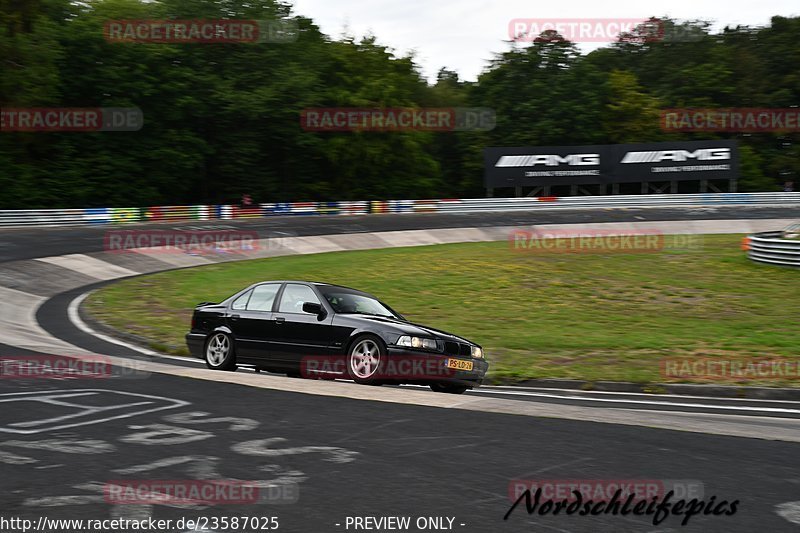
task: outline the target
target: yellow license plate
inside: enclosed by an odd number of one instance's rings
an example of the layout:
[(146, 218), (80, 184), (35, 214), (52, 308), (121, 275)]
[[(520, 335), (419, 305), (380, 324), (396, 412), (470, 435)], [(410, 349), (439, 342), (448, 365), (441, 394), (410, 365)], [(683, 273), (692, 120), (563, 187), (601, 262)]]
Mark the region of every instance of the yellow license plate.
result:
[(473, 362), (465, 360), (457, 359), (447, 359), (447, 367), (452, 369), (468, 371), (473, 371)]

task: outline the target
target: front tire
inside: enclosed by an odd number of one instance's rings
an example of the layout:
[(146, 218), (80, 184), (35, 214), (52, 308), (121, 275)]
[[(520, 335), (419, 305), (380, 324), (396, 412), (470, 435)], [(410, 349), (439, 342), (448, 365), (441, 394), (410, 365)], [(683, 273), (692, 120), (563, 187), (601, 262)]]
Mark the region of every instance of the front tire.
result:
[(356, 339), (352, 344), (348, 352), (347, 359), (347, 371), (349, 375), (357, 384), (380, 385), (383, 384), (377, 379), (381, 374), (386, 363), (387, 351), (382, 342), (379, 338), (373, 335), (364, 335)]
[(205, 359), (207, 367), (213, 370), (236, 371), (236, 358), (232, 339), (228, 334), (221, 332), (215, 332), (209, 339), (206, 344), (205, 351)]

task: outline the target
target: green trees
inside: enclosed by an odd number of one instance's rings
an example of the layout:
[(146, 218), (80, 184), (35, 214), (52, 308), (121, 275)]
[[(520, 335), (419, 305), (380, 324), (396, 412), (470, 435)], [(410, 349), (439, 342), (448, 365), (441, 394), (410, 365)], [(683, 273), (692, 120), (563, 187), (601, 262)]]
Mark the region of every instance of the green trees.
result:
[[(2, 108), (41, 107), (139, 107), (146, 121), (139, 132), (73, 133), (0, 133), (0, 208), (43, 208), (231, 202), (247, 192), (257, 201), (332, 200), (477, 196), (482, 194), (482, 148), (491, 145), (558, 145), (708, 138), (713, 135), (666, 133), (659, 128), (659, 109), (666, 107), (711, 106), (744, 107), (788, 107), (800, 105), (800, 42), (800, 18), (774, 18), (767, 28), (727, 28), (719, 34), (709, 34), (706, 23), (682, 23), (680, 34), (691, 39), (621, 42), (582, 56), (575, 44), (555, 36), (499, 53), (476, 82), (465, 82), (454, 72), (443, 68), (432, 85), (423, 78), (413, 56), (400, 56), (373, 37), (330, 39), (308, 18), (294, 16), (286, 5), (275, 0), (232, 0), (222, 3), (205, 0), (100, 0), (86, 3), (63, 0), (0, 1), (0, 104)], [(487, 107), (496, 110), (497, 124), (493, 131), (312, 132), (301, 129), (300, 111), (314, 107)], [(295, 42), (240, 44), (154, 44), (109, 42), (102, 33), (105, 22), (120, 19), (290, 19), (298, 26)], [(796, 133), (718, 135), (740, 140), (744, 190), (769, 190), (800, 172)]]

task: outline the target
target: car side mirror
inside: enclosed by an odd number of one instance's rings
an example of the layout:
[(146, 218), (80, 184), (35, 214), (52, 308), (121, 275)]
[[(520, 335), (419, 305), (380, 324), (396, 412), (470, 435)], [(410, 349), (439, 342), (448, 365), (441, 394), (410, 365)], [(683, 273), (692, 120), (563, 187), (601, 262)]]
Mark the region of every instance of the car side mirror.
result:
[(304, 302), (302, 308), (303, 312), (316, 315), (322, 318), (327, 314), (324, 309), (320, 303), (310, 302)]

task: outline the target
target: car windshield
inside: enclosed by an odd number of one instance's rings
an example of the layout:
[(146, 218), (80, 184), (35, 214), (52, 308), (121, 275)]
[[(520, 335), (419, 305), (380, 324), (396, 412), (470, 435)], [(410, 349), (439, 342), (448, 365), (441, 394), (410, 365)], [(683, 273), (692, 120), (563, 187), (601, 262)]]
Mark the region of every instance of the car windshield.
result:
[(328, 289), (322, 289), (322, 293), (333, 309), (338, 314), (363, 314), (395, 318), (401, 318), (387, 306), (376, 299), (367, 295), (344, 290)]

